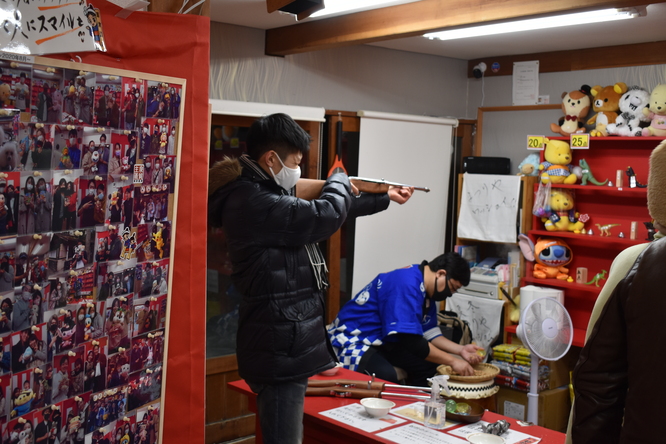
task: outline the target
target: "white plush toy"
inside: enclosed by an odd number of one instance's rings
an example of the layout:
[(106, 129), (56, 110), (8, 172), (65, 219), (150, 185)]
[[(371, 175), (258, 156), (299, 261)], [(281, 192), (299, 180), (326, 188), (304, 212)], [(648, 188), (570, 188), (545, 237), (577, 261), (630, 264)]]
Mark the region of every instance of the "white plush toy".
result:
[(643, 114), (643, 109), (649, 105), (650, 99), (650, 93), (644, 88), (637, 86), (631, 86), (628, 90), (621, 98), (619, 103), (620, 113), (615, 122), (607, 126), (607, 131), (609, 135), (627, 136), (631, 137), (636, 136), (642, 136), (641, 122), (649, 122), (647, 116)]
[(0, 126), (0, 171), (13, 171), (17, 169), (19, 159), (18, 152), (18, 145), (16, 141), (11, 141), (6, 135), (3, 129)]

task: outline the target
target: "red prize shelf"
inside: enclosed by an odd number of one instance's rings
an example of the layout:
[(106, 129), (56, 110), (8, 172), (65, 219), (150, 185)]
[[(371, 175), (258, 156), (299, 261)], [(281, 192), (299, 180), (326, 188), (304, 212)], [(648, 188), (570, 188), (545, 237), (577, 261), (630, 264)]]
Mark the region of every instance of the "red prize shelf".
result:
[[(538, 286), (547, 286), (559, 288), (566, 290), (574, 290), (577, 292), (567, 291), (566, 294), (568, 296), (581, 292), (595, 294), (595, 295), (599, 293), (605, 282), (605, 280), (601, 280), (598, 287), (594, 284), (589, 284), (589, 285), (572, 282), (567, 282), (566, 280), (554, 279), (538, 279), (531, 276), (527, 276), (523, 278), (526, 283)], [(588, 276), (589, 281), (591, 281), (594, 275)]]
[[(608, 180), (614, 185), (595, 185), (589, 181), (586, 185), (551, 184), (553, 188), (564, 188), (573, 192), (576, 212), (590, 216), (585, 223), (584, 232), (579, 234), (567, 231), (546, 231), (542, 219), (535, 216), (531, 220), (534, 229), (527, 231), (534, 243), (540, 238), (560, 239), (570, 245), (573, 257), (567, 266), (569, 275), (575, 278), (578, 267), (587, 269), (587, 282), (592, 281), (596, 274), (604, 270), (608, 271), (614, 258), (623, 250), (631, 246), (647, 242), (648, 232), (645, 223), (651, 220), (647, 207), (647, 188), (637, 187), (631, 188), (629, 178), (626, 174), (628, 167), (634, 169), (636, 184), (647, 184), (649, 168), (649, 157), (652, 151), (665, 138), (659, 137), (589, 137), (590, 149), (573, 149), (572, 165), (579, 165), (581, 159), (585, 159), (594, 178), (600, 182)], [(595, 302), (607, 280), (601, 280), (598, 286), (591, 284), (586, 285), (555, 279), (537, 279), (532, 276), (533, 264), (528, 262), (522, 283), (563, 289), (565, 306), (571, 317), (574, 328), (573, 346), (584, 346), (585, 334)], [(516, 326), (505, 327), (506, 332), (515, 333)], [(630, 239), (632, 225), (636, 231), (636, 239)], [(558, 137), (549, 138), (569, 142), (569, 137)], [(619, 175), (622, 187), (617, 187)], [(610, 235), (602, 235), (604, 228)], [(538, 182), (533, 189), (537, 192)], [(591, 229), (593, 234), (588, 234)]]
[[(585, 337), (586, 332), (584, 329), (574, 328), (573, 330), (574, 332), (572, 346), (579, 347), (584, 347)], [(509, 333), (516, 334), (517, 325), (513, 325), (505, 327), (505, 331)]]
[[(646, 240), (640, 239), (630, 239), (627, 237), (621, 238), (616, 235), (606, 236), (602, 236), (597, 233), (592, 235), (571, 232), (559, 231), (535, 230), (530, 230), (529, 233), (533, 238), (546, 237), (574, 239), (580, 243), (598, 245), (602, 247), (611, 246), (623, 249), (628, 247), (646, 242)], [(596, 227), (591, 229), (598, 231)], [(626, 236), (630, 235), (627, 231)]]
[(589, 185), (573, 184), (575, 185), (565, 184), (553, 184), (552, 188), (562, 188), (576, 190), (592, 191), (593, 192), (603, 194), (607, 194), (619, 196), (647, 197), (647, 188), (642, 188), (638, 187), (632, 188), (626, 186), (617, 188), (619, 187), (604, 185), (596, 185), (587, 183)]

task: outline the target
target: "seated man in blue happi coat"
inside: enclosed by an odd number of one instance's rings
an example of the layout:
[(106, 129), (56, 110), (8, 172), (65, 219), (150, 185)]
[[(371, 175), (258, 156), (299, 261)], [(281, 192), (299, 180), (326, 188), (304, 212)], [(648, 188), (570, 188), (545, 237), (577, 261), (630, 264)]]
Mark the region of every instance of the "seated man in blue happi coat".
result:
[(459, 288), (469, 283), (470, 272), (468, 263), (456, 253), (446, 253), (434, 259), (379, 275), (342, 308), (336, 319), (328, 327), (329, 337), (340, 362), (347, 368), (358, 372), (374, 374), (383, 380), (399, 383), (395, 367), (403, 368), (408, 374), (407, 384), (418, 386), (427, 386), (427, 379), (435, 375), (440, 364), (449, 365), (459, 375), (473, 375), (473, 369), (470, 364), (477, 364), (482, 358), (476, 352), (482, 348), (472, 344), (462, 346), (443, 337), (437, 321), (438, 305)]

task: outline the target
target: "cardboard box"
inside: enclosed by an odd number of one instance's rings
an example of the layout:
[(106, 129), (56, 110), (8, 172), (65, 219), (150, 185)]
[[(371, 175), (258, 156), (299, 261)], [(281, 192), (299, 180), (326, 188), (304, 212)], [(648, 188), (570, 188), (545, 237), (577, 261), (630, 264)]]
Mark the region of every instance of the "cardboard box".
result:
[[(538, 403), (538, 425), (553, 430), (566, 433), (571, 405), (568, 386), (539, 392)], [(527, 420), (527, 393), (506, 387), (501, 387), (497, 395), (497, 413), (519, 420)]]

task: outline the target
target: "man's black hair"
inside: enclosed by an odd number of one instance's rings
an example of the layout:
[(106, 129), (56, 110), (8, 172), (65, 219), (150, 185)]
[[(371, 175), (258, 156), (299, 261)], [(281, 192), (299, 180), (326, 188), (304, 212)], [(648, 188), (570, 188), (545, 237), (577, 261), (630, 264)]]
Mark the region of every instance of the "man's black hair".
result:
[(77, 137), (78, 135), (77, 130), (75, 129), (71, 129), (69, 132), (69, 136), (72, 136)]
[(289, 154), (296, 153), (305, 153), (309, 151), (311, 139), (307, 132), (300, 127), (290, 116), (282, 113), (271, 114), (258, 119), (252, 124), (248, 132), (246, 142), (249, 156), (256, 161), (265, 153), (271, 150), (276, 151), (281, 159), (285, 159)]
[(470, 279), (470, 268), (468, 262), (457, 253), (451, 252), (447, 252), (435, 258), (427, 264), (431, 271), (436, 272), (441, 269), (444, 269), (447, 273), (447, 278), (457, 280), (463, 286), (468, 286)]

